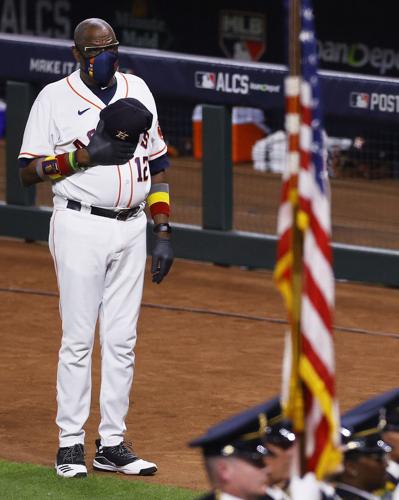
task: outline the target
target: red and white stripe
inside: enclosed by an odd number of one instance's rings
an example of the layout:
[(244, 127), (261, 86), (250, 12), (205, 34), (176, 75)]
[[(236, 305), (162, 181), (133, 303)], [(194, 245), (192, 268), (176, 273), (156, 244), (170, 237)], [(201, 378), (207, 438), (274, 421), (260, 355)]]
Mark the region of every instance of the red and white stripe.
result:
[[(328, 193), (321, 191), (315, 177), (311, 157), (313, 138), (311, 123), (312, 117), (312, 101), (311, 88), (308, 82), (302, 80), (300, 98), (301, 106), (300, 153), (301, 161), (298, 188), (300, 209), (307, 214), (308, 225), (303, 234), (303, 273), (301, 319), (300, 326), (301, 330), (302, 354), (309, 362), (317, 374), (319, 381), (323, 383), (334, 405), (334, 411), (336, 411), (335, 392), (335, 365), (334, 344), (332, 334), (332, 314), (334, 307), (334, 278), (332, 266), (332, 256), (330, 244), (331, 228), (330, 206)], [(317, 389), (305, 386), (306, 453), (308, 464), (308, 470), (316, 470), (322, 453), (334, 434), (336, 434), (335, 445), (338, 445), (338, 431), (330, 429), (331, 423), (321, 408)]]
[[(285, 81), (286, 111), (285, 122), (285, 126), (287, 137), (287, 148), (288, 150), (287, 161), (283, 174), (283, 183), (277, 223), (277, 232), (279, 239), (277, 247), (277, 262), (283, 263), (283, 267), (281, 274), (275, 273), (276, 285), (282, 290), (285, 284), (290, 284), (292, 275), (292, 266), (287, 260), (292, 254), (293, 212), (292, 204), (293, 200), (297, 198), (297, 187), (300, 162), (299, 146), (300, 128), (300, 81), (299, 77), (287, 77)], [(290, 309), (291, 296), (284, 296), (288, 311)]]

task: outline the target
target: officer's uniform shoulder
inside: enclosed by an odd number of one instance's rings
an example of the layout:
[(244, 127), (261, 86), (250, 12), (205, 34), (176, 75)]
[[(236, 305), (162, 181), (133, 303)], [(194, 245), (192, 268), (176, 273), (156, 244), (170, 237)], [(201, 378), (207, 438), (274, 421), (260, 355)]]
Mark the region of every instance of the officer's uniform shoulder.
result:
[(339, 500), (378, 500), (379, 497), (377, 497), (372, 494), (367, 492), (350, 486), (345, 484), (337, 484), (335, 491), (338, 496)]

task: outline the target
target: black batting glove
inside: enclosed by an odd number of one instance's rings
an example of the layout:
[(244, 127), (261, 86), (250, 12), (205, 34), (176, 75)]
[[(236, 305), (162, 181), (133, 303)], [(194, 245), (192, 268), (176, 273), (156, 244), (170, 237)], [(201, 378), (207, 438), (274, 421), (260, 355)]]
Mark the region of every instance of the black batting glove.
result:
[(164, 238), (157, 236), (153, 247), (152, 254), (152, 265), (151, 269), (152, 277), (152, 282), (159, 284), (168, 273), (173, 263), (174, 257), (173, 249), (169, 238)]
[(128, 143), (112, 138), (105, 132), (103, 120), (100, 120), (98, 124), (95, 132), (86, 148), (89, 155), (89, 166), (102, 165), (121, 165), (126, 163), (134, 156), (135, 146), (134, 144)]

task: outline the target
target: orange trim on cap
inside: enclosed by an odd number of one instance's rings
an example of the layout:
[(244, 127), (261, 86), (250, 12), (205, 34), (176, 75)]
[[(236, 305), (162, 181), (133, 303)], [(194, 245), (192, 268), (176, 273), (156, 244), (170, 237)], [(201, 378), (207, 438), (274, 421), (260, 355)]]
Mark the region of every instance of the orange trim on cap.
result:
[(92, 105), (101, 110), (102, 108), (88, 99), (81, 95), (72, 85), (69, 80), (69, 77), (66, 78), (67, 82), (72, 91), (78, 95), (81, 98)]
[(19, 155), (20, 158), (23, 155), (29, 155), (35, 158), (38, 158), (44, 156), (46, 155), (37, 155), (32, 153), (26, 152), (21, 152)]
[(167, 147), (165, 144), (164, 148), (163, 148), (159, 151), (151, 155), (150, 154), (150, 158), (157, 155), (161, 153), (166, 149), (167, 149)]
[(118, 197), (115, 206), (116, 208), (119, 204), (121, 193), (121, 176), (120, 169), (119, 165), (117, 165), (118, 177), (119, 182), (119, 186)]

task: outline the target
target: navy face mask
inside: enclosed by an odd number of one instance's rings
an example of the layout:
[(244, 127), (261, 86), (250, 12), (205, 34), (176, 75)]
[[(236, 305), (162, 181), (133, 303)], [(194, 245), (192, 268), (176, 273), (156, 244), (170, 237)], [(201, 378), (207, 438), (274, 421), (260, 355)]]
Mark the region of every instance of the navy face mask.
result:
[(106, 87), (109, 83), (114, 75), (118, 66), (119, 61), (117, 53), (112, 51), (105, 51), (95, 57), (85, 58), (85, 67), (84, 71), (92, 78), (102, 87)]

